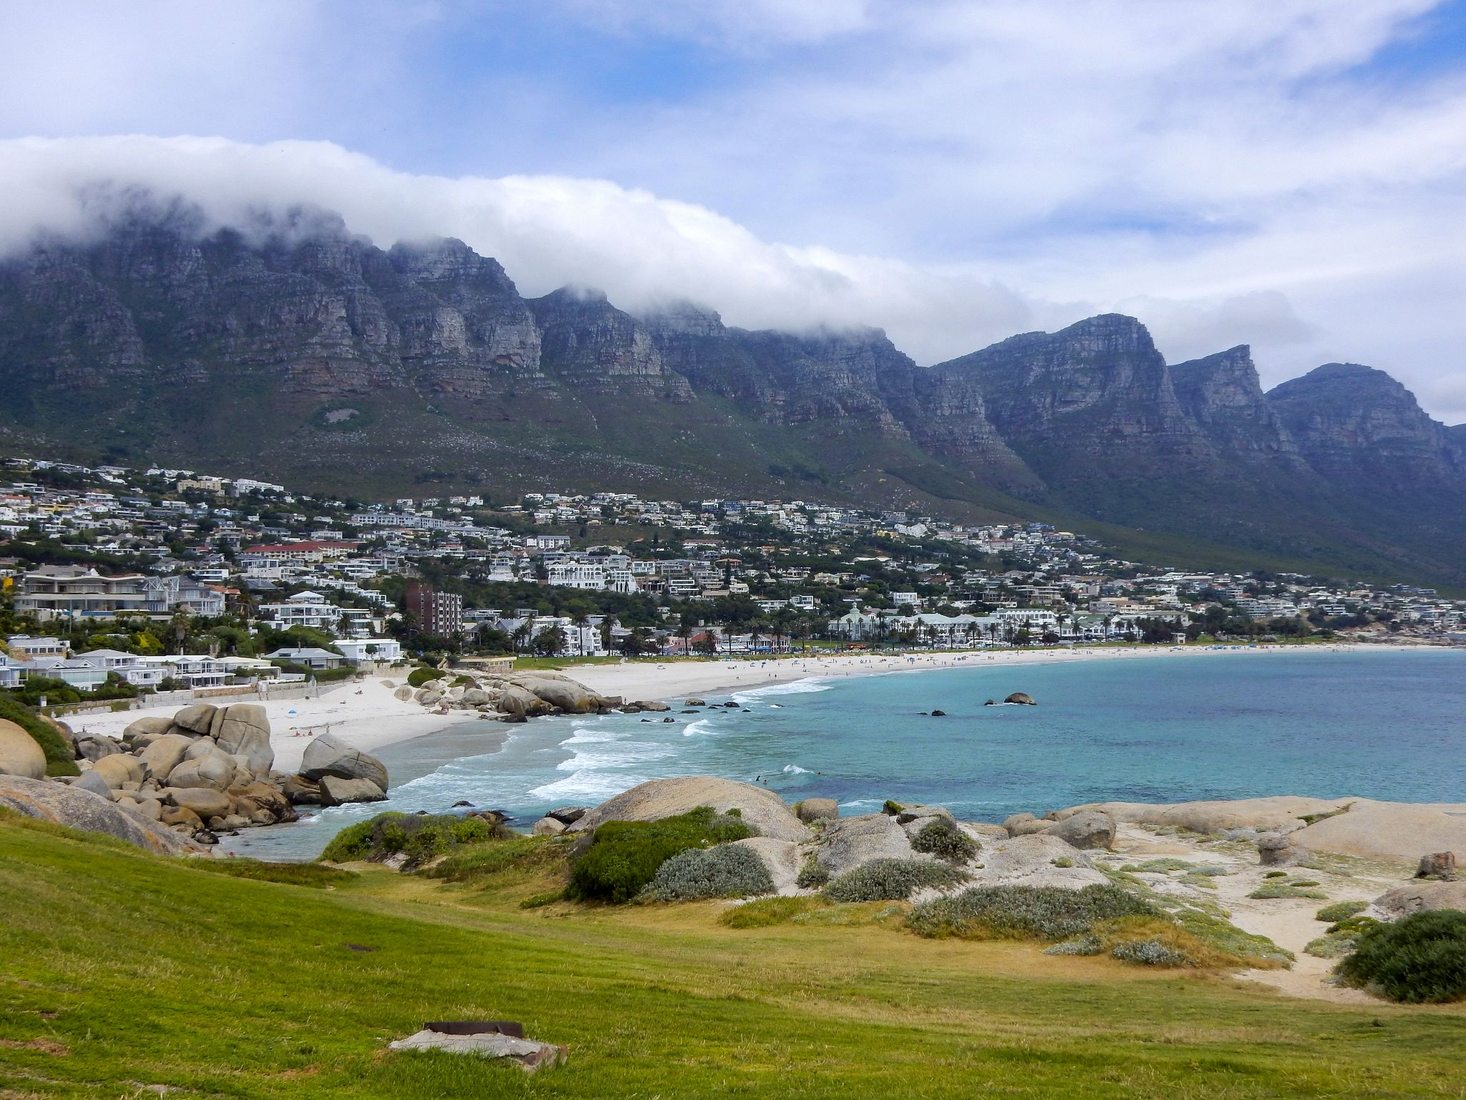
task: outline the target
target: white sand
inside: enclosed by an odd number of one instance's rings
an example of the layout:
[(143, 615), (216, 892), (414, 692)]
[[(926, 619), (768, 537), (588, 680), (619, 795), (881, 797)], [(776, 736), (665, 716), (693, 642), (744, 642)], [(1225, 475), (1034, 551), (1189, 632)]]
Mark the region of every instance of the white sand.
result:
[[(271, 742), (275, 752), (275, 771), (294, 772), (312, 735), (329, 732), (356, 748), (369, 752), (391, 744), (442, 730), (459, 723), (479, 720), (476, 711), (458, 711), (443, 715), (430, 713), (414, 702), (398, 701), (387, 683), (399, 685), (405, 680), (388, 677), (372, 677), (329, 686), (318, 698), (269, 700), (263, 702), (271, 725)], [(82, 716), (72, 720), (73, 729), (119, 737), (127, 725), (144, 716), (172, 716), (180, 707), (172, 705), (124, 712)], [(233, 702), (258, 703), (253, 695), (209, 700), (223, 706)]]
[[(882, 656), (859, 654), (812, 657), (794, 656), (764, 659), (680, 660), (658, 662), (649, 659), (625, 660), (617, 664), (565, 666), (565, 672), (597, 692), (632, 700), (678, 700), (690, 695), (752, 688), (810, 678), (825, 679), (932, 669), (1043, 664), (1060, 665), (1083, 660), (1123, 660), (1164, 658), (1197, 659), (1205, 656), (1237, 658), (1295, 652), (1346, 652), (1356, 647), (1340, 645), (1291, 646), (1175, 647), (1079, 647), (1066, 649), (945, 652)], [(1016, 680), (1012, 690), (1024, 690)]]

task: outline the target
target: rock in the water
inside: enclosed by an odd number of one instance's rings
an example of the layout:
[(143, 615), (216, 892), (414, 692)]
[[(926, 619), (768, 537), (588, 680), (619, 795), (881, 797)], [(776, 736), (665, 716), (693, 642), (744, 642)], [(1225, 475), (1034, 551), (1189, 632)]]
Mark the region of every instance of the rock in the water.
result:
[[(210, 735), (218, 708), (210, 704), (198, 703), (183, 708), (173, 716), (172, 724), (203, 736)], [(139, 723), (133, 723), (134, 727)]]
[(930, 712), (930, 716), (935, 717), (944, 717), (948, 713), (941, 709), (935, 709)]
[(877, 813), (837, 819), (828, 823), (819, 835), (815, 855), (820, 864), (834, 877), (876, 859), (911, 859), (915, 857), (908, 835), (893, 817)]
[(224, 817), (232, 812), (233, 803), (230, 797), (222, 791), (209, 787), (189, 787), (185, 788), (169, 787), (164, 790), (164, 796), (172, 805), (190, 810), (206, 821), (214, 817)]
[(1466, 910), (1466, 881), (1445, 882), (1441, 881), (1421, 880), (1392, 889), (1373, 902), (1365, 914), (1384, 920), (1396, 920), (1417, 912), (1441, 909)]
[(1447, 851), (1427, 854), (1421, 858), (1416, 874), (1416, 878), (1433, 878), (1445, 881), (1455, 881), (1457, 874), (1457, 860), (1454, 852)]
[(499, 708), (507, 714), (520, 718), (546, 713), (550, 710), (550, 706), (534, 693), (516, 684), (511, 684), (504, 688), (498, 704)]
[(384, 790), (370, 779), (360, 778), (344, 778), (327, 774), (320, 781), (320, 791), (321, 805), (328, 806), (351, 803), (383, 801), (386, 796)]
[(155, 738), (137, 755), (152, 776), (166, 778), (184, 759), (186, 754), (195, 742), (193, 738), (180, 734), (163, 734)]
[(27, 816), (82, 830), (104, 833), (155, 853), (171, 855), (197, 851), (197, 847), (170, 831), (123, 810), (108, 799), (78, 786), (16, 776), (0, 776), (0, 805)]
[(545, 1066), (563, 1064), (566, 1059), (566, 1049), (561, 1046), (495, 1033), (465, 1034), (447, 1034), (425, 1029), (405, 1039), (391, 1042), (388, 1048), (395, 1051), (430, 1050), (508, 1060), (518, 1065), (527, 1072), (533, 1072)]
[(535, 836), (555, 836), (565, 832), (567, 827), (565, 823), (553, 817), (546, 816), (539, 819), (533, 824), (531, 832)]
[(702, 707), (706, 706), (705, 700), (698, 698), (687, 698), (684, 702), (684, 707)]
[(1257, 843), (1260, 866), (1285, 866), (1295, 863), (1306, 856), (1306, 850), (1296, 845), (1290, 836), (1277, 833), (1269, 833), (1258, 838)]
[(6, 720), (0, 720), (0, 775), (9, 775), (38, 780), (45, 777), (46, 763), (44, 751), (31, 735), (19, 724)]
[(310, 780), (321, 781), (328, 775), (339, 779), (366, 779), (384, 792), (388, 789), (388, 773), (381, 761), (348, 745), (332, 735), (326, 734), (315, 737), (305, 749), (299, 774)]
[(102, 777), (111, 789), (120, 789), (124, 783), (141, 783), (146, 777), (142, 761), (128, 754), (120, 753), (104, 757), (94, 762), (91, 770)]
[(708, 776), (692, 776), (648, 781), (620, 794), (588, 812), (570, 827), (573, 832), (592, 830), (607, 821), (626, 820), (650, 821), (689, 812), (701, 806), (711, 806), (722, 813), (737, 807), (743, 819), (761, 835), (783, 840), (804, 841), (810, 839), (808, 830), (775, 793), (759, 786)]
[(807, 823), (838, 819), (839, 815), (838, 805), (834, 799), (818, 797), (803, 799), (796, 807), (796, 812), (800, 821)]
[(567, 678), (547, 678), (539, 676), (516, 678), (514, 682), (530, 692), (544, 702), (567, 713), (578, 714), (589, 713), (600, 709), (599, 697), (583, 685)]
[(1007, 696), (1003, 701), (1009, 704), (1036, 705), (1036, 701), (1028, 694), (1023, 692), (1015, 692)]
[(566, 825), (574, 824), (589, 812), (588, 807), (570, 806), (553, 808), (547, 812), (545, 816), (556, 819)]
[(320, 805), (320, 790), (318, 782), (296, 775), (285, 777), (282, 786), (282, 792), (292, 805)]
[(232, 755), (239, 755), (247, 758), (249, 770), (256, 775), (267, 775), (274, 764), (274, 752), (270, 742), (270, 725), (265, 708), (257, 704), (238, 703), (224, 709), (216, 740), (220, 748)]
[(1044, 829), (1044, 834), (1058, 837), (1079, 849), (1111, 849), (1115, 838), (1116, 826), (1114, 819), (1101, 811), (1084, 811), (1066, 817)]

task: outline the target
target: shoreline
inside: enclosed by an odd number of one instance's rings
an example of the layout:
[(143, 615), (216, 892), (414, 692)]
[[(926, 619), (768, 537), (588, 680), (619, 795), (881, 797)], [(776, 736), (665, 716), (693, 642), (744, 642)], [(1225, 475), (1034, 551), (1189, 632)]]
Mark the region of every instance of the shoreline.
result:
[(1058, 666), (1075, 661), (1196, 658), (1200, 656), (1277, 654), (1281, 653), (1436, 652), (1443, 647), (1333, 643), (1308, 645), (1248, 645), (1119, 647), (1091, 646), (1060, 649), (987, 651), (979, 650), (943, 651), (896, 655), (850, 654), (805, 657), (793, 655), (760, 659), (738, 658), (702, 661), (678, 661), (662, 664), (625, 658), (616, 665), (568, 665), (559, 670), (601, 694), (672, 703), (691, 695), (748, 691), (807, 679), (826, 680), (945, 669), (1034, 665)]
[[(1043, 665), (1050, 667), (1097, 660), (1167, 660), (1227, 655), (1256, 657), (1289, 653), (1438, 652), (1440, 647), (1338, 643), (1326, 645), (1083, 647), (1050, 650), (944, 651), (894, 655), (854, 654), (659, 662), (652, 659), (624, 659), (617, 664), (566, 665), (558, 670), (600, 694), (639, 700), (677, 703), (690, 696), (743, 692), (807, 680), (821, 681), (939, 670)], [(482, 719), (474, 711), (430, 712), (415, 702), (397, 700), (392, 692), (406, 680), (403, 676), (377, 675), (333, 686), (311, 699), (279, 700), (235, 699), (263, 706), (269, 719), (276, 772), (294, 772), (313, 735), (329, 732), (356, 749), (371, 753), (439, 733), (459, 732)], [(72, 726), (77, 731), (119, 737), (130, 723), (149, 716), (171, 717), (179, 708), (178, 704), (127, 711), (79, 716)], [(484, 723), (501, 744), (514, 734), (497, 723)]]

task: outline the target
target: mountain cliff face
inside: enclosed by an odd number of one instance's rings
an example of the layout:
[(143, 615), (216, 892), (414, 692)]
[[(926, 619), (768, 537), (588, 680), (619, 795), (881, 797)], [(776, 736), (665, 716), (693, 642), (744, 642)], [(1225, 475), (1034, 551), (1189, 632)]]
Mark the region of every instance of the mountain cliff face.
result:
[(1138, 320), (1118, 315), (1094, 317), (1054, 333), (1027, 333), (932, 368), (919, 367), (876, 329), (782, 333), (728, 328), (714, 311), (679, 302), (634, 317), (595, 293), (565, 289), (527, 301), (501, 266), (454, 239), (376, 247), (327, 217), (269, 232), (207, 231), (184, 209), (163, 217), (132, 220), (89, 242), (48, 241), (0, 262), (0, 447), (123, 461), (189, 464), (356, 492), (408, 492), (421, 485), (499, 486), (508, 493), (547, 484), (631, 488), (680, 496), (733, 492), (823, 497), (1001, 519), (1040, 514), (1071, 526), (1092, 518), (1140, 529), (1177, 547), (1220, 547), (1360, 571), (1391, 570), (1466, 584), (1466, 425), (1447, 428), (1430, 419), (1401, 385), (1369, 367), (1331, 364), (1264, 394), (1246, 346), (1169, 367)]
[(1176, 395), (1166, 364), (1142, 324), (1130, 317), (1104, 315), (1084, 320), (1057, 333), (1027, 333), (933, 368), (952, 385), (969, 387), (979, 395), (997, 432), (1047, 483), (1059, 485), (1096, 478), (1144, 474), (1159, 463), (1188, 469), (1207, 459), (1212, 451), (1196, 421), (1188, 417)]
[(1217, 452), (1255, 461), (1274, 461), (1296, 470), (1304, 466), (1297, 445), (1262, 391), (1259, 376), (1246, 344), (1219, 353), (1172, 366), (1170, 372), (1175, 392), (1183, 410), (1200, 427)]
[(1451, 431), (1425, 414), (1409, 391), (1383, 371), (1356, 364), (1333, 363), (1320, 366), (1303, 377), (1285, 382), (1268, 393), (1266, 401), (1298, 444), (1309, 465), (1331, 481), (1398, 488), (1437, 487), (1450, 491), (1466, 485), (1466, 456), (1452, 438)]

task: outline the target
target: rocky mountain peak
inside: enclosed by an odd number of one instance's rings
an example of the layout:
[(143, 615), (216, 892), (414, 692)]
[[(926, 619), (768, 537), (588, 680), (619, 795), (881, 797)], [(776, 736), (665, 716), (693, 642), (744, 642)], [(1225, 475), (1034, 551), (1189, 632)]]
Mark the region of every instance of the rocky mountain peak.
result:
[(1298, 460), (1297, 447), (1266, 400), (1248, 345), (1240, 345), (1219, 353), (1171, 366), (1170, 371), (1176, 395), (1186, 413), (1201, 425), (1209, 437), (1218, 447), (1250, 456), (1278, 456), (1296, 464)]
[(694, 337), (717, 337), (723, 335), (726, 330), (719, 313), (686, 300), (682, 300), (663, 304), (641, 312), (638, 317), (652, 333), (659, 337), (687, 336)]

